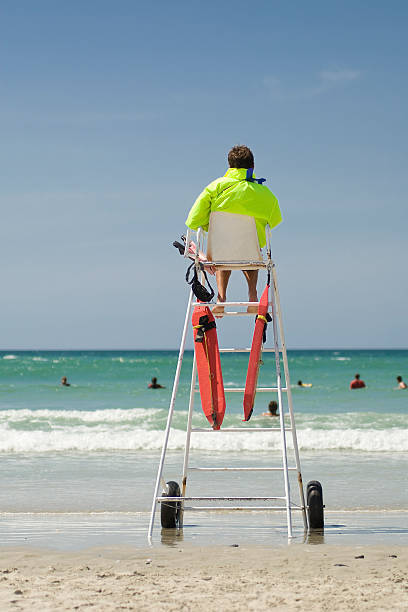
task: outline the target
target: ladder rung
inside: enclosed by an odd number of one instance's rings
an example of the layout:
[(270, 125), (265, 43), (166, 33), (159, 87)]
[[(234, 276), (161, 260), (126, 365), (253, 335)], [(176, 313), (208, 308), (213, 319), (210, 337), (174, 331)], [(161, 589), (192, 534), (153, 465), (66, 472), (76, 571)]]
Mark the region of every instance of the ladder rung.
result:
[(252, 497), (232, 496), (203, 496), (181, 497), (159, 496), (155, 499), (158, 501), (176, 502), (179, 501), (256, 501), (263, 500), (261, 501), (276, 500), (285, 500), (286, 502), (286, 497), (278, 496), (256, 496)]
[[(241, 433), (252, 432), (279, 431), (281, 431), (280, 427), (268, 428), (261, 428), (251, 427), (247, 428), (243, 427), (239, 428), (235, 428), (231, 427), (232, 428), (225, 428), (217, 430), (210, 428), (191, 428), (191, 432), (219, 433), (226, 432), (237, 432)], [(292, 428), (285, 428), (285, 431), (292, 431)]]
[[(235, 353), (233, 352), (240, 353), (246, 353), (251, 351), (251, 348), (220, 348), (219, 351), (221, 353)], [(263, 348), (262, 352), (265, 353), (274, 353), (276, 349), (272, 348)], [(280, 346), (279, 350), (281, 353), (282, 349)]]
[(223, 314), (223, 316), (249, 316), (254, 317), (258, 314), (256, 313), (251, 313), (244, 311), (224, 311)]
[[(188, 470), (199, 471), (282, 471), (285, 469), (282, 467), (189, 467)], [(295, 471), (298, 469), (295, 467), (288, 467), (288, 470)]]
[[(216, 306), (216, 305), (220, 306), (221, 305), (225, 307), (234, 306), (259, 306), (259, 302), (252, 302), (237, 301), (233, 302), (224, 302), (220, 303), (216, 302), (210, 302), (206, 304), (209, 307)], [(193, 302), (192, 306), (203, 306), (203, 302)], [(268, 306), (273, 304), (271, 303), (273, 302), (268, 302)]]
[(233, 266), (235, 270), (239, 266), (253, 266), (258, 268), (263, 269), (267, 267), (267, 262), (262, 260), (248, 260), (224, 261), (220, 260), (214, 261), (207, 260), (200, 262), (202, 266), (206, 267), (221, 266)]
[[(261, 388), (257, 388), (256, 392), (278, 392), (278, 388), (276, 387), (259, 387)], [(224, 388), (224, 392), (227, 393), (241, 393), (245, 392), (245, 388)], [(287, 388), (282, 386), (281, 391), (283, 392), (287, 392)], [(199, 386), (194, 389), (195, 392), (199, 392)]]
[[(278, 511), (286, 511), (286, 505), (284, 506), (184, 506), (184, 510), (193, 511), (207, 511), (211, 510), (226, 511), (271, 511), (269, 510)], [(293, 506), (289, 506), (291, 510), (303, 510), (302, 507)]]
[[(256, 389), (256, 393), (263, 392), (278, 392), (278, 388), (276, 387), (260, 387)], [(225, 388), (224, 391), (227, 392), (244, 392), (246, 388)], [(281, 391), (286, 393), (287, 389), (287, 388), (282, 386)]]

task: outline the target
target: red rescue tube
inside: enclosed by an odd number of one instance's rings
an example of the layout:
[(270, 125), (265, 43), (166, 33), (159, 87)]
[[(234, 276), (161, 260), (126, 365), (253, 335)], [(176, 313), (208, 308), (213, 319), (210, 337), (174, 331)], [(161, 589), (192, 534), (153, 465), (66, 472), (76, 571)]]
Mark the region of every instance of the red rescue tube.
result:
[(269, 285), (267, 285), (261, 297), (258, 308), (258, 315), (256, 319), (255, 328), (251, 348), (247, 373), (243, 404), (244, 408), (244, 421), (249, 421), (252, 415), (256, 392), (257, 383), (261, 358), (264, 330), (267, 323), (268, 304), (269, 294)]
[(205, 305), (194, 307), (192, 318), (192, 322), (194, 330), (194, 343), (201, 401), (202, 408), (205, 415), (212, 427), (216, 430), (220, 429), (224, 417), (226, 405), (220, 358), (215, 320), (209, 307)]

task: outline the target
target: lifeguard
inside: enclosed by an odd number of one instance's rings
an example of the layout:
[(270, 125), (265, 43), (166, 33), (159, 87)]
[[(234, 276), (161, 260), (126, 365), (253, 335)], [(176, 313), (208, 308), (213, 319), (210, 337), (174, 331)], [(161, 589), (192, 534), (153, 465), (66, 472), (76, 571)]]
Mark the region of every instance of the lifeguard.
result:
[[(283, 220), (277, 198), (263, 183), (266, 179), (256, 179), (254, 172), (254, 158), (250, 149), (243, 145), (236, 145), (228, 153), (229, 168), (224, 176), (213, 181), (206, 187), (198, 197), (190, 211), (186, 222), (186, 226), (196, 231), (200, 226), (207, 232), (211, 212), (220, 211), (250, 216), (254, 218), (260, 247), (266, 246), (265, 227), (267, 223), (271, 228), (275, 227)], [(258, 270), (242, 270), (248, 285), (248, 299), (252, 302), (258, 302), (257, 289)], [(225, 302), (227, 289), (231, 270), (217, 270), (216, 277), (218, 292), (218, 302)], [(216, 316), (221, 316), (224, 310), (223, 306), (217, 306), (212, 310)], [(248, 307), (248, 311), (257, 313), (257, 307)]]

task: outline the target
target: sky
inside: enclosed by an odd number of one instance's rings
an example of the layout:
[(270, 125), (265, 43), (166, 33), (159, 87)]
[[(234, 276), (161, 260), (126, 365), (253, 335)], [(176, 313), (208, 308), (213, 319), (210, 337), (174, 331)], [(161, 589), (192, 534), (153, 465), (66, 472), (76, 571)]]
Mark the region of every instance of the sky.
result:
[[(408, 2), (402, 1), (251, 1), (107, 1), (3, 0), (0, 9), (0, 254), (1, 260), (0, 349), (175, 349), (179, 344), (189, 291), (184, 279), (186, 264), (171, 245), (185, 230), (184, 221), (195, 198), (210, 181), (226, 173), (228, 150), (235, 144), (248, 144), (255, 154), (255, 169), (279, 199), (284, 221), (273, 232), (273, 253), (277, 271), (288, 348), (408, 348), (407, 307), (408, 220), (407, 115)], [(238, 333), (250, 334), (250, 321), (221, 321), (222, 345), (234, 346)], [(233, 273), (229, 299), (246, 299), (246, 285), (241, 273)], [(259, 289), (266, 283), (261, 273)]]

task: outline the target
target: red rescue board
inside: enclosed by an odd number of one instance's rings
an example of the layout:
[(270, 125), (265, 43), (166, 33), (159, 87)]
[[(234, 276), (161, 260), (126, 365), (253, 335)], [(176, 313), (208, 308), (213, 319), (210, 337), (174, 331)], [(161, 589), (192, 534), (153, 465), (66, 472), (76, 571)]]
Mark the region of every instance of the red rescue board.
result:
[(192, 318), (192, 322), (194, 330), (194, 343), (201, 400), (202, 409), (213, 429), (219, 430), (224, 417), (226, 405), (217, 335), (214, 316), (208, 306), (204, 305), (194, 307)]
[(255, 329), (253, 337), (249, 359), (244, 396), (244, 421), (249, 421), (252, 415), (256, 392), (257, 383), (261, 358), (261, 354), (263, 342), (264, 329), (267, 323), (268, 302), (269, 292), (269, 285), (267, 285), (261, 297), (258, 308), (258, 315), (255, 324)]

